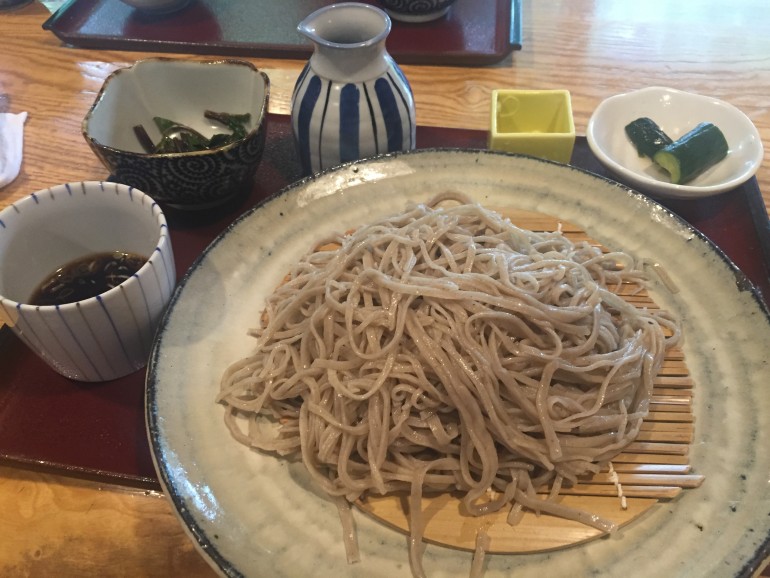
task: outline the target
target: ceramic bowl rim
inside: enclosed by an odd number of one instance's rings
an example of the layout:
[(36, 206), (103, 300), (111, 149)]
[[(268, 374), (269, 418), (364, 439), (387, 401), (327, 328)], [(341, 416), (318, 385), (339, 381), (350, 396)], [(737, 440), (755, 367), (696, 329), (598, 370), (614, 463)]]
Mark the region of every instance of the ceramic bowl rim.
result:
[[(86, 141), (91, 145), (103, 151), (108, 151), (114, 154), (144, 159), (164, 159), (187, 158), (197, 156), (204, 156), (229, 151), (254, 138), (264, 128), (270, 92), (270, 81), (267, 74), (248, 61), (232, 58), (225, 58), (213, 60), (192, 60), (159, 56), (139, 60), (129, 66), (116, 69), (106, 77), (94, 101), (89, 108), (81, 124), (81, 131)], [(261, 78), (264, 85), (264, 94), (261, 101), (258, 115), (251, 130), (241, 139), (213, 148), (193, 151), (168, 153), (144, 153), (122, 149), (102, 143), (90, 135), (89, 127), (94, 113), (105, 97), (110, 85), (121, 74), (128, 74), (138, 66), (142, 66), (147, 63), (167, 63), (173, 65), (179, 64), (206, 67), (214, 67), (223, 65), (244, 67), (255, 73), (256, 77)]]

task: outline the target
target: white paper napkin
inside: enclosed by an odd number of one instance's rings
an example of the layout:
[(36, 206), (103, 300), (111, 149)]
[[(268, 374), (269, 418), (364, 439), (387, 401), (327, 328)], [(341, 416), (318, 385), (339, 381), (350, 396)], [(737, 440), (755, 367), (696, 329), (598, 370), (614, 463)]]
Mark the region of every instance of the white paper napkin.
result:
[(22, 159), (23, 145), (23, 133), (24, 123), (27, 117), (27, 112), (22, 112), (17, 114), (7, 113), (0, 113), (0, 188), (2, 188), (14, 180), (19, 173)]

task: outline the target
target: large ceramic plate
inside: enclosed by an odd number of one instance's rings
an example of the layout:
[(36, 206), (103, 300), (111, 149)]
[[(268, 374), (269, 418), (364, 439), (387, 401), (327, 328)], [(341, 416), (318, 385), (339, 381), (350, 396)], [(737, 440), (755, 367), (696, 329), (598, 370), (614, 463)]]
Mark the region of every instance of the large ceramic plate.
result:
[[(767, 361), (770, 350), (770, 325), (766, 311), (728, 260), (696, 232), (655, 203), (616, 184), (572, 168), (529, 158), (474, 151), (421, 151), (354, 163), (292, 186), (243, 216), (211, 245), (180, 284), (160, 330), (148, 371), (147, 414), (149, 434), (159, 476), (184, 525), (211, 564), (225, 575), (277, 577), (336, 576), (396, 577), (409, 575), (406, 537), (355, 511), (362, 561), (350, 566), (346, 564), (337, 509), (309, 484), (302, 466), (251, 451), (232, 440), (223, 423), (223, 409), (214, 403), (221, 373), (229, 363), (249, 352), (253, 344), (245, 331), (256, 324), (266, 296), (278, 284), (291, 264), (328, 232), (355, 227), (446, 190), (461, 190), (485, 205), (540, 211), (575, 223), (604, 245), (654, 260), (664, 267), (679, 290), (676, 294), (654, 287), (654, 299), (681, 316), (686, 336), (685, 353), (696, 384), (694, 406), (696, 436), (690, 460), (696, 472), (707, 476), (703, 485), (655, 508), (611, 537), (550, 553), (490, 557), (486, 576), (662, 576), (735, 576), (749, 574), (770, 549), (770, 456), (765, 443), (770, 433), (770, 392)], [(430, 577), (468, 576), (470, 566), (469, 553), (428, 545), (424, 562)]]

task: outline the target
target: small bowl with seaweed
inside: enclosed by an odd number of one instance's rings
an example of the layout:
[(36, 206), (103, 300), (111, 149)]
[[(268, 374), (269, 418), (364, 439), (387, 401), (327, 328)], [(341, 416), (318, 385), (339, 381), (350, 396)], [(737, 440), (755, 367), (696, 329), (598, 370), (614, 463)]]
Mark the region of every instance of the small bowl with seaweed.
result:
[(747, 116), (731, 104), (715, 98), (663, 87), (650, 87), (608, 98), (599, 105), (589, 120), (586, 135), (589, 146), (602, 164), (620, 180), (654, 197), (665, 198), (698, 198), (723, 193), (744, 183), (757, 172), (763, 157), (763, 147), (759, 132)]
[(134, 187), (148, 194), (159, 203), (182, 209), (203, 209), (218, 205), (250, 189), (264, 151), (269, 90), (269, 77), (248, 62), (236, 60), (198, 61), (161, 58), (142, 59), (129, 67), (116, 70), (106, 80), (82, 123), (83, 137), (111, 174), (112, 180)]

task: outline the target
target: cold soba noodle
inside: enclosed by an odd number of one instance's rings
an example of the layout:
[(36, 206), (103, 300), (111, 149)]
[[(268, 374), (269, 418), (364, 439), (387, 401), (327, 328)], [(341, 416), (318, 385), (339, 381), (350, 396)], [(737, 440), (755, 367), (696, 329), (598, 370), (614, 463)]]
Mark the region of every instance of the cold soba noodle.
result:
[(340, 504), (350, 560), (358, 557), (348, 504), (367, 495), (404, 491), (410, 495), (410, 561), (414, 575), (423, 576), (420, 501), (424, 493), (455, 492), (473, 516), (508, 508), (512, 524), (524, 509), (572, 518), (608, 532), (613, 523), (536, 496), (537, 489), (549, 484), (552, 499), (562, 485), (594, 472), (634, 440), (647, 413), (654, 379), (667, 349), (680, 338), (677, 327), (664, 312), (638, 309), (609, 290), (626, 280), (642, 281), (644, 276), (628, 254), (603, 252), (587, 243), (573, 243), (560, 233), (529, 232), (459, 195), (446, 195), (331, 240), (335, 245), (308, 254), (291, 271), (285, 282), (268, 298), (261, 326), (252, 332), (258, 343), (254, 354), (232, 365), (225, 373), (218, 400), (226, 406), (226, 422), (237, 441), (284, 456), (300, 455), (312, 478)]

